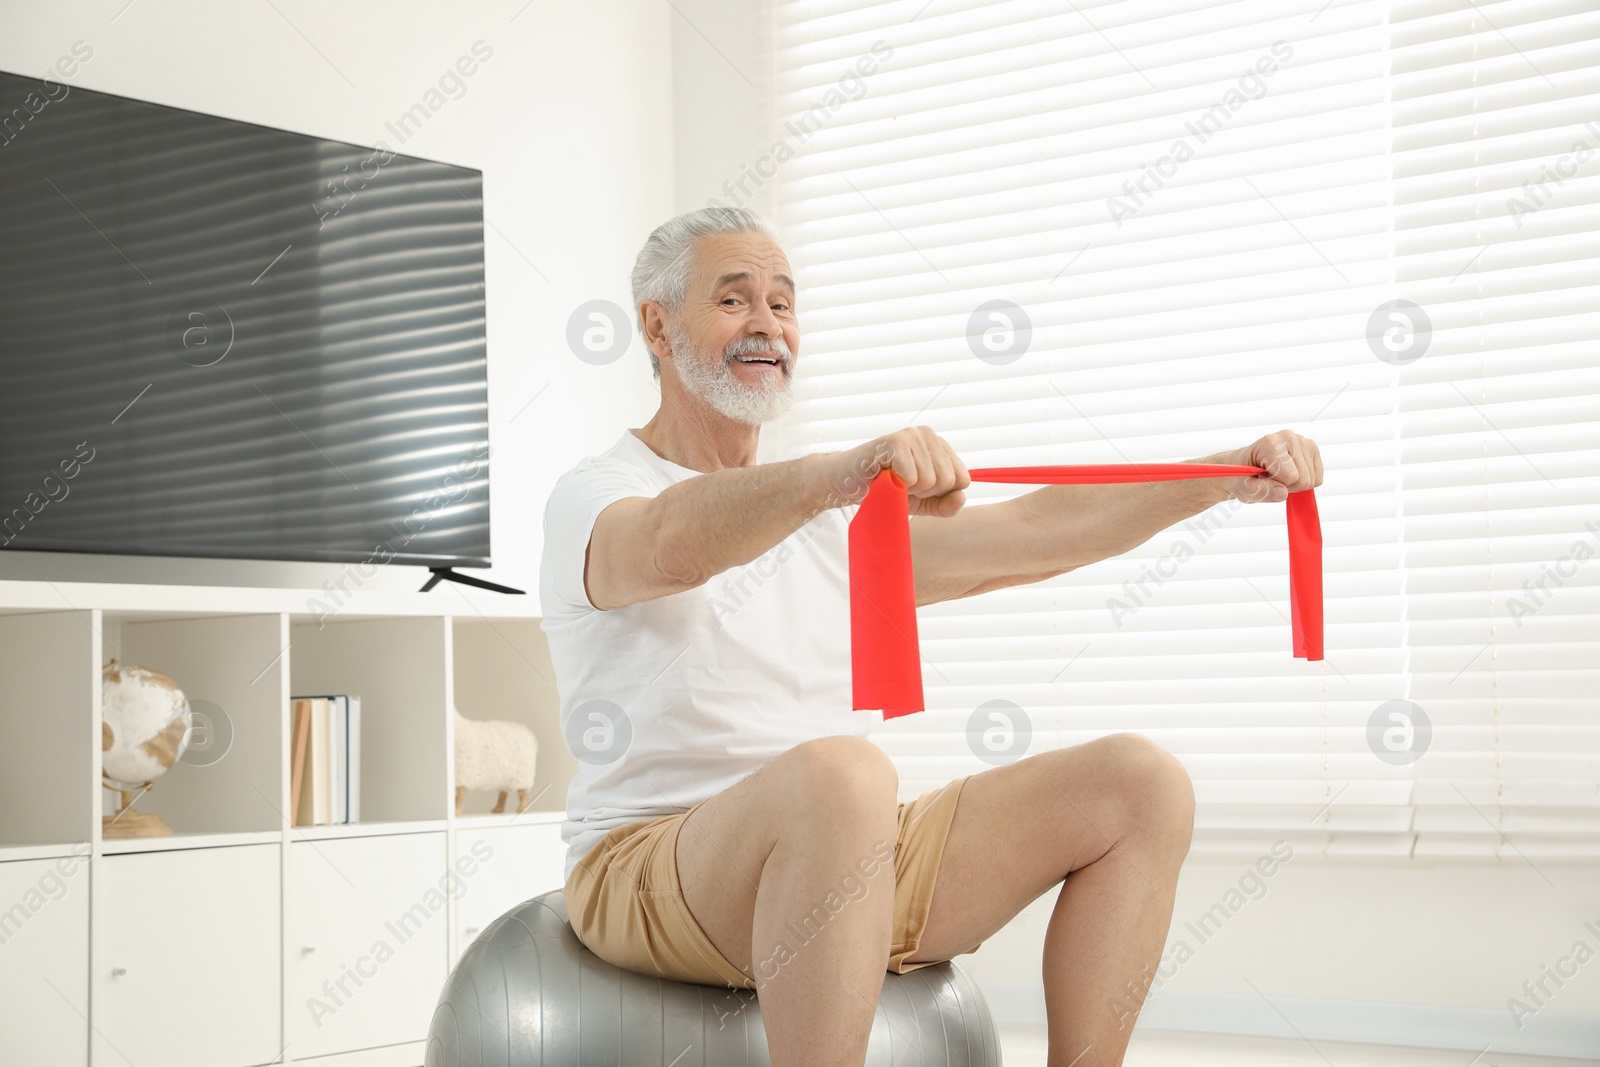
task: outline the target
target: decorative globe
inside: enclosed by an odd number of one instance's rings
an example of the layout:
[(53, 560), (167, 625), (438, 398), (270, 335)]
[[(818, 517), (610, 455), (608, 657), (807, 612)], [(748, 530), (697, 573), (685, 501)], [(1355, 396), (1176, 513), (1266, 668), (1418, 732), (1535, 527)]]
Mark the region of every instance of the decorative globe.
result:
[(156, 671), (111, 660), (102, 669), (102, 765), (105, 776), (115, 782), (134, 785), (151, 781), (170, 770), (186, 749), (193, 716), (187, 698), (170, 677)]

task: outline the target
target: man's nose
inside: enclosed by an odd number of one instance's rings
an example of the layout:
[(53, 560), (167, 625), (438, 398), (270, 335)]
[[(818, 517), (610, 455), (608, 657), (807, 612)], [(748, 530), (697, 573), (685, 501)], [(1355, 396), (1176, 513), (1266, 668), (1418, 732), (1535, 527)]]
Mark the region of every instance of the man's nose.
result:
[(761, 334), (770, 339), (782, 337), (781, 324), (769, 306), (764, 303), (760, 303), (752, 306), (749, 324), (749, 330), (751, 334)]

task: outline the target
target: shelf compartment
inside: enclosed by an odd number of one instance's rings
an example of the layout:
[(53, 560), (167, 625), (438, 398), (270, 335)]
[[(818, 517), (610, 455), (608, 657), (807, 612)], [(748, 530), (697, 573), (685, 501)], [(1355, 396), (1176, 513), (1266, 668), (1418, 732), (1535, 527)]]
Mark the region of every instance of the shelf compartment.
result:
[(0, 918), (0, 949), (5, 963), (0, 969), (0, 1031), (6, 1062), (39, 1067), (84, 1067), (88, 1049), (88, 999), (90, 871), (88, 857), (74, 857), (0, 863), (0, 897), (9, 907)]
[(7, 845), (65, 845), (91, 841), (99, 805), (99, 632), (102, 622), (98, 612), (69, 610), (0, 616), (0, 673), (7, 681), (0, 699), (0, 843)]
[[(530, 726), (539, 745), (530, 812), (564, 812), (567, 789), (577, 770), (577, 762), (572, 756), (561, 733), (558, 694), (547, 642), (538, 620), (468, 618), (452, 617), (453, 689), (456, 709), (466, 718), (476, 720), (508, 720)], [(464, 815), (490, 812), (499, 794), (474, 790), (466, 795)], [(517, 803), (514, 794), (508, 800), (508, 807)]]
[[(444, 820), (450, 809), (447, 767), (448, 622), (442, 617), (357, 619), (291, 624), (290, 696), (353, 695), (361, 696), (360, 777), (360, 813), (367, 822)], [(287, 789), (288, 769), (286, 761), (284, 775)]]
[[(283, 829), (288, 793), (284, 778), (287, 618), (282, 615), (241, 615), (194, 619), (125, 620), (114, 614), (108, 617), (106, 657), (165, 673), (183, 690), (197, 716), (188, 751), (133, 804), (138, 811), (161, 815), (177, 833), (242, 833)], [(115, 794), (106, 789), (106, 812), (114, 811)]]
[(461, 892), (447, 878), (447, 836), (441, 833), (295, 843), (290, 846), (291, 886), (288, 902), (289, 925), (285, 942), (289, 1008), (287, 1040), (298, 1058), (349, 1052), (393, 1042), (423, 1039), (446, 976), (450, 894)]
[(95, 869), (104, 931), (90, 987), (98, 1009), (96, 1064), (259, 1064), (275, 1062), (282, 1047), (282, 944), (281, 845), (249, 845), (241, 847), (105, 857)]
[(454, 951), (455, 962), (481, 932), (513, 907), (544, 892), (563, 888), (565, 849), (560, 840), (560, 826), (546, 823), (458, 829), (455, 844), (455, 868), (469, 888), (461, 894), (457, 906)]

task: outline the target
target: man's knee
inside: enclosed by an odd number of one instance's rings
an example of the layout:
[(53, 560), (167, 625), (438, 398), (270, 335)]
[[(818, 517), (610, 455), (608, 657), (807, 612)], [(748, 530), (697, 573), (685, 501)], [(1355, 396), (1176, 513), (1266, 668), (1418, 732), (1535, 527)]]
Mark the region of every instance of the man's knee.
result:
[(1192, 833), (1195, 807), (1193, 784), (1186, 769), (1178, 759), (1146, 736), (1135, 733), (1115, 733), (1090, 743), (1100, 748), (1099, 759), (1104, 786), (1113, 791), (1125, 812), (1131, 830), (1180, 836), (1186, 845)]
[(819, 803), (872, 813), (885, 807), (893, 813), (898, 785), (898, 774), (890, 758), (874, 742), (848, 734), (815, 739), (796, 746), (773, 761), (775, 767), (780, 765), (785, 793), (797, 802), (809, 805)]

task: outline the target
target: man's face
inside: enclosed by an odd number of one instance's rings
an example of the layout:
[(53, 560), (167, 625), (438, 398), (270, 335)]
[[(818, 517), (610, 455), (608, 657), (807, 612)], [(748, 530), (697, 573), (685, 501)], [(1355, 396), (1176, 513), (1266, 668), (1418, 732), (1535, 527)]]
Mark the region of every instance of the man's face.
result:
[(695, 268), (679, 315), (680, 327), (667, 332), (677, 372), (686, 389), (728, 417), (756, 425), (781, 416), (793, 402), (791, 384), (799, 341), (791, 270), (780, 248), (764, 235), (745, 233), (703, 238), (696, 247)]

